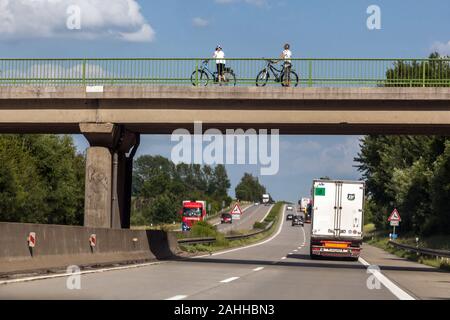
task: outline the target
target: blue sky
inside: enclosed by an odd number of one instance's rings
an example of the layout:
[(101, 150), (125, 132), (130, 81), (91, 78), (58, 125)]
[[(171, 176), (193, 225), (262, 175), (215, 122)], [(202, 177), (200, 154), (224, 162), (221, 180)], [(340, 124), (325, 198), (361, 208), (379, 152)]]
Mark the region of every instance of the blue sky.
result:
[[(153, 0), (149, 1), (117, 0), (102, 1), (96, 0), (25, 0), (0, 2), (0, 56), (7, 57), (189, 57), (210, 56), (216, 44), (221, 43), (228, 57), (249, 57), (278, 56), (284, 42), (290, 42), (295, 57), (384, 57), (388, 58), (425, 57), (435, 48), (443, 54), (450, 54), (450, 0), (411, 1), (397, 0), (318, 0), (314, 1), (298, 0)], [(358, 151), (358, 137), (346, 136), (286, 136), (281, 138), (281, 161), (279, 175), (260, 178), (276, 199), (296, 200), (309, 192), (312, 178), (328, 175), (334, 178), (356, 179), (360, 175), (354, 170), (352, 160)], [(145, 136), (138, 154), (160, 154), (168, 156), (172, 145), (168, 136)], [(68, 5), (79, 4), (81, 8), (81, 30), (68, 30), (65, 26)], [(367, 6), (375, 4), (381, 8), (382, 29), (370, 31), (366, 26)], [(256, 166), (236, 166), (228, 166), (233, 195), (234, 187), (244, 171), (259, 173)], [(77, 146), (82, 152), (87, 145), (83, 137), (76, 136)]]

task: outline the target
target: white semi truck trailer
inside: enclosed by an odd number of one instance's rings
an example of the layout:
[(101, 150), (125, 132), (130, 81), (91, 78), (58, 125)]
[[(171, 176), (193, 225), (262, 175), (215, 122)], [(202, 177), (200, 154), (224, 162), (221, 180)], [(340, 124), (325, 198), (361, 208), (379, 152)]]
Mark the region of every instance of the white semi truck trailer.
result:
[(363, 237), (363, 210), (365, 198), (364, 192), (365, 188), (364, 182), (360, 181), (315, 180), (313, 182), (312, 195), (313, 199), (312, 204), (311, 244), (310, 249), (311, 259), (317, 256), (350, 257), (357, 260), (360, 254)]
[(264, 205), (269, 205), (270, 197), (270, 195), (268, 194), (263, 194), (262, 197), (262, 201)]

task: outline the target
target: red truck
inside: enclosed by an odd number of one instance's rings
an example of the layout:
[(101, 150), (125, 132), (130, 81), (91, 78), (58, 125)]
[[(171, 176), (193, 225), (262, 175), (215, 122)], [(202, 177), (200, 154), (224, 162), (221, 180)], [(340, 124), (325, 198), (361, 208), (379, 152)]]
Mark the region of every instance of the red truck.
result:
[(181, 211), (180, 209), (180, 213), (182, 217), (182, 231), (189, 231), (196, 222), (205, 220), (206, 214), (206, 201), (195, 201), (187, 200), (183, 202), (183, 206)]

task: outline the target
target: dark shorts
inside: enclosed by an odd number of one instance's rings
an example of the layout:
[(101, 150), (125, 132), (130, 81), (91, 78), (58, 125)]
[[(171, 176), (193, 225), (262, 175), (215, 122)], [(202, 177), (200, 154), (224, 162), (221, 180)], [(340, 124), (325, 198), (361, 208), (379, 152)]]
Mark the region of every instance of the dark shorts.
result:
[(217, 71), (218, 75), (221, 75), (222, 76), (224, 72), (225, 66), (225, 64), (219, 63), (217, 65)]

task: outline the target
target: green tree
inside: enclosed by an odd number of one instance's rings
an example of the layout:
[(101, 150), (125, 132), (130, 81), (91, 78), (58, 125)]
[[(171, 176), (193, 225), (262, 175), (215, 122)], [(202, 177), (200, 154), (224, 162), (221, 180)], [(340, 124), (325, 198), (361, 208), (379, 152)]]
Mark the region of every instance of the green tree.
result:
[(237, 199), (247, 201), (261, 201), (262, 195), (266, 193), (266, 190), (264, 186), (260, 184), (258, 178), (253, 176), (249, 173), (245, 173), (240, 182), (235, 188), (235, 192)]
[(0, 173), (0, 220), (7, 221), (38, 223), (70, 224), (79, 225), (83, 223), (84, 193), (84, 157), (77, 153), (71, 137), (67, 136), (47, 135), (0, 135), (0, 162), (2, 166)]
[(174, 221), (178, 219), (178, 212), (181, 207), (182, 200), (203, 200), (212, 205), (212, 211), (219, 211), (223, 200), (228, 205), (231, 201), (228, 195), (228, 189), (230, 185), (224, 165), (219, 165), (215, 167), (181, 163), (176, 165), (168, 159), (161, 156), (152, 156), (146, 155), (140, 157), (135, 160), (133, 175), (133, 194), (132, 217), (133, 223), (145, 224), (150, 223), (165, 223)]

